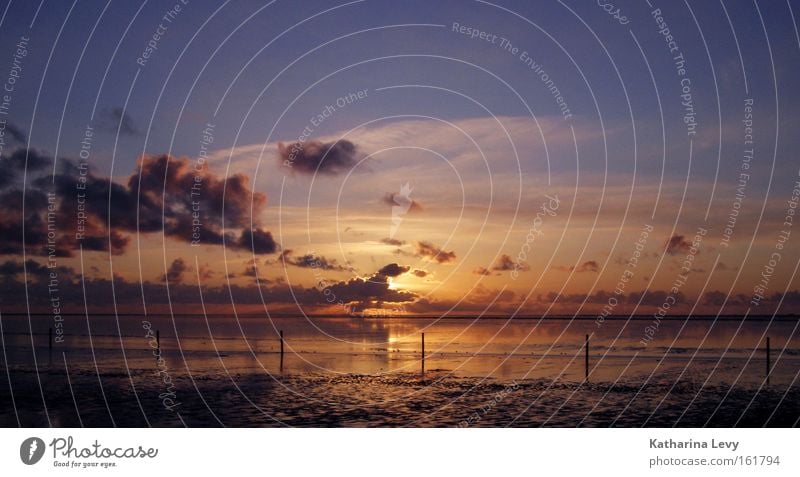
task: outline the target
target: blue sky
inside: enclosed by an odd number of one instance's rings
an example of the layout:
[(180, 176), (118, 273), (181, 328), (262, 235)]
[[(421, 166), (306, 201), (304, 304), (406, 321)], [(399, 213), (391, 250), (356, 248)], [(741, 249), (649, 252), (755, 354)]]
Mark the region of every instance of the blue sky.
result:
[[(554, 114), (555, 105), (518, 59), (493, 45), (452, 33), (453, 21), (505, 37), (542, 63), (579, 116), (597, 121), (592, 92), (606, 121), (630, 124), (626, 90), (637, 121), (656, 123), (659, 118), (649, 72), (628, 29), (600, 16), (594, 3), (571, 2), (540, 9), (527, 2), (508, 2), (501, 5), (525, 17), (548, 34), (498, 7), (476, 2), (360, 2), (335, 8), (340, 2), (278, 2), (249, 18), (262, 6), (260, 2), (238, 2), (215, 13), (216, 4), (191, 1), (173, 22), (131, 91), (128, 113), (145, 133), (156, 110), (146, 148), (150, 152), (168, 150), (181, 106), (189, 95), (184, 117), (177, 129), (173, 151), (191, 155), (196, 148), (195, 128), (211, 117), (225, 90), (231, 88), (217, 116), (219, 145), (230, 146), (248, 108), (254, 107), (239, 136), (239, 144), (263, 143), (281, 111), (304, 89), (322, 76), (363, 60), (396, 55), (437, 55), (475, 64), (492, 71), (521, 93), (537, 115)], [(100, 109), (123, 106), (139, 65), (134, 63), (167, 7), (120, 1), (109, 6), (88, 44), (88, 36), (99, 16), (103, 2), (78, 2), (70, 12), (71, 2), (45, 2), (32, 31), (32, 54), (24, 67), (26, 76), (39, 80), (47, 67), (39, 102), (40, 108), (32, 135), (36, 144), (52, 149), (62, 110), (71, 118), (62, 136), (81, 135), (80, 117), (88, 118), (96, 100)], [(306, 123), (309, 110), (357, 87), (373, 89), (396, 84), (422, 83), (442, 86), (479, 98), (494, 114), (515, 116), (528, 114), (519, 99), (486, 73), (453, 60), (413, 57), (377, 60), (337, 73), (305, 94), (276, 127), (274, 139), (292, 138)], [(696, 2), (668, 7), (669, 25), (686, 55), (703, 129), (712, 130), (718, 121), (716, 98), (718, 89), (723, 118), (737, 114), (744, 84), (737, 50), (727, 20), (716, 2)], [(753, 2), (726, 2), (728, 14), (741, 39), (739, 43), (752, 91), (764, 114), (774, 116), (774, 94), (769, 56)], [(362, 108), (354, 108), (322, 128), (321, 133), (333, 133), (377, 115), (429, 112), (451, 119), (473, 117), (484, 114), (467, 102), (417, 92), (406, 95), (378, 95)], [(647, 55), (663, 99), (666, 118), (680, 113), (680, 102), (667, 100), (680, 90), (664, 45), (645, 2), (632, 2), (622, 8), (634, 22), (630, 27)], [(783, 2), (764, 2), (759, 7), (768, 28), (779, 88), (791, 89), (794, 71), (787, 66), (797, 62), (796, 39)], [(38, 6), (37, 2), (12, 2), (2, 26), (2, 44), (11, 45), (25, 31)], [(28, 128), (39, 81), (31, 81), (19, 96), (15, 108), (19, 123)], [(298, 57), (315, 48), (319, 48), (290, 67), (254, 105), (257, 96), (275, 75)], [(330, 7), (336, 9), (300, 24), (262, 51), (268, 40), (297, 23)], [(793, 115), (798, 98), (782, 94), (783, 113)], [(645, 139), (661, 135), (658, 127), (642, 130)], [(213, 58), (211, 54), (235, 28), (239, 28)], [(60, 28), (64, 27), (48, 66), (47, 59)], [(696, 17), (708, 48), (706, 52), (691, 13)], [(142, 141), (126, 139), (125, 147), (142, 147)], [(715, 62), (717, 90), (707, 55)], [(445, 25), (383, 28), (403, 24)], [(670, 131), (681, 129), (674, 121), (665, 122)], [(72, 74), (76, 80), (68, 99), (67, 92)], [(108, 66), (108, 75), (101, 91), (99, 85)], [(83, 46), (88, 50), (78, 66)], [(194, 92), (187, 89), (197, 79)]]

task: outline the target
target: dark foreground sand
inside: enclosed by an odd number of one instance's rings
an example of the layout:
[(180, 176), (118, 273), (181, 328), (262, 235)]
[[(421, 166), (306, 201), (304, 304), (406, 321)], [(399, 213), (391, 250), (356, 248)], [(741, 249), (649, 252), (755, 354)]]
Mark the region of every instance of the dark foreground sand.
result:
[[(379, 376), (322, 374), (287, 375), (245, 374), (226, 376), (175, 376), (171, 390), (150, 370), (98, 373), (93, 369), (70, 369), (69, 381), (63, 369), (42, 370), (37, 374), (34, 368), (0, 368), (0, 424), (4, 426), (248, 426), (299, 426), (322, 427), (357, 426), (487, 426), (492, 427), (515, 426), (612, 426), (629, 427), (652, 426), (796, 426), (800, 417), (800, 386), (744, 387), (717, 384), (703, 388), (697, 383), (669, 380), (650, 383), (642, 389), (640, 383), (554, 383), (549, 380), (508, 381), (473, 378), (455, 378), (431, 370), (425, 375), (405, 373)], [(166, 395), (167, 390), (175, 393), (173, 411), (165, 409), (173, 395)], [(13, 386), (13, 399), (8, 385)]]

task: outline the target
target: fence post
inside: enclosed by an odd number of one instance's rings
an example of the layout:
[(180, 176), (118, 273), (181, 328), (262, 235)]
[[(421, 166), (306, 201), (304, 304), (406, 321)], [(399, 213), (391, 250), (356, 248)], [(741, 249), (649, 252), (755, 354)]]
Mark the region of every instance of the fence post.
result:
[(283, 330), (279, 330), (280, 340), (280, 361), (279, 368), (281, 372), (283, 371), (284, 355), (284, 334)]
[(421, 357), (422, 355), (421, 362), (421, 368), (423, 373), (424, 373), (425, 361), (425, 334), (423, 331), (421, 334)]
[(770, 344), (770, 339), (768, 336), (766, 339), (766, 382), (768, 386), (770, 384), (771, 364), (771, 360), (770, 351), (771, 353)]
[(586, 334), (585, 341), (585, 380), (588, 381), (589, 371), (589, 349), (590, 343), (588, 334)]

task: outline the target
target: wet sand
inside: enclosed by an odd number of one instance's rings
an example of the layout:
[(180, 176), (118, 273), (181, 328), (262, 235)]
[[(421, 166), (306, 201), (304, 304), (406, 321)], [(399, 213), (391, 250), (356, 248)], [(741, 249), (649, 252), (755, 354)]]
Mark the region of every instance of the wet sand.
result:
[(33, 370), (11, 370), (17, 412), (11, 404), (7, 383), (0, 388), (0, 425), (7, 426), (183, 426), (198, 427), (219, 426), (252, 427), (270, 426), (331, 427), (408, 427), (506, 427), (553, 426), (557, 427), (724, 426), (796, 426), (800, 417), (800, 387), (769, 387), (760, 390), (719, 385), (702, 388), (690, 382), (660, 382), (640, 388), (639, 383), (571, 383), (536, 380), (505, 382), (492, 379), (452, 378), (433, 371), (424, 376), (402, 374), (377, 376), (361, 375), (306, 375), (298, 376), (232, 375), (230, 380), (212, 379), (206, 376), (178, 377), (175, 382), (176, 405), (172, 411), (165, 409), (159, 396), (162, 392), (150, 371), (98, 375), (89, 370), (71, 372), (68, 383), (64, 371), (40, 372), (44, 402)]
[[(39, 322), (33, 336), (25, 332), (27, 321), (4, 318), (4, 352), (0, 369), (0, 424), (4, 426), (313, 426), (469, 427), (682, 426), (797, 426), (800, 415), (800, 361), (795, 322), (665, 322), (656, 343), (646, 347), (636, 344), (642, 323), (604, 322), (604, 328), (591, 334), (589, 380), (585, 381), (585, 334), (595, 326), (594, 322), (462, 321), (329, 319), (313, 323), (286, 321), (186, 321), (149, 318), (161, 331), (161, 351), (154, 350), (139, 320), (127, 320), (121, 338), (113, 322), (93, 317), (92, 334), (70, 334), (50, 352)], [(769, 384), (762, 339), (764, 335), (773, 336)], [(287, 330), (284, 358), (280, 354), (279, 328)], [(420, 337), (421, 329), (426, 332), (426, 352), (423, 372)]]

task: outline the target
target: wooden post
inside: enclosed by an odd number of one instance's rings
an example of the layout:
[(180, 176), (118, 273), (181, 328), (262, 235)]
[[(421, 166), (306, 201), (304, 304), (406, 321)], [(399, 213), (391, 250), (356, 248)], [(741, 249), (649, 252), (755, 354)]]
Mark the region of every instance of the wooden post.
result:
[(280, 359), (279, 368), (281, 372), (283, 371), (284, 357), (284, 335), (283, 330), (279, 330), (280, 340)]
[(589, 340), (589, 336), (590, 335), (586, 334), (585, 341), (585, 380), (588, 381), (589, 371), (589, 347), (590, 343)]
[(770, 346), (770, 339), (768, 336), (766, 339), (766, 381), (768, 386), (770, 382), (771, 367)]
[(156, 331), (157, 345), (157, 349), (159, 356), (161, 355), (160, 338), (160, 331), (158, 330)]
[(424, 372), (425, 358), (425, 332), (421, 333), (421, 362), (422, 372)]

